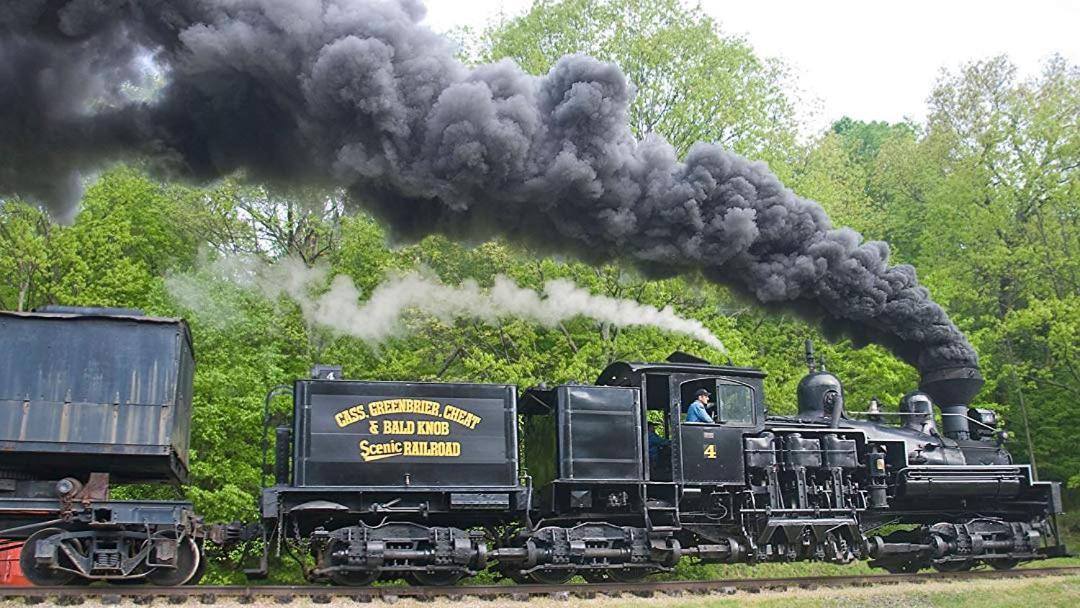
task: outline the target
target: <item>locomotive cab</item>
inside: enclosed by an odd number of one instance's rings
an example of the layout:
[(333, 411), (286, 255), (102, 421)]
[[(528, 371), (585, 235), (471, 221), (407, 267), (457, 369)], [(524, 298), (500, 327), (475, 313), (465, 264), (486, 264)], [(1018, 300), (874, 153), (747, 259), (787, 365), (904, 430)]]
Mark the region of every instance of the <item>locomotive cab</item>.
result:
[[(644, 396), (642, 406), (646, 417), (657, 424), (657, 433), (670, 443), (670, 449), (660, 451), (661, 462), (649, 462), (648, 449), (643, 455), (651, 481), (697, 484), (723, 484), (742, 485), (745, 481), (741, 448), (743, 434), (761, 431), (765, 418), (763, 392), (764, 372), (758, 369), (715, 365), (677, 352), (665, 363), (635, 363), (617, 362), (607, 366), (596, 382), (600, 385), (637, 387)], [(687, 413), (698, 392), (703, 389), (711, 395), (708, 412), (713, 422), (687, 422)]]

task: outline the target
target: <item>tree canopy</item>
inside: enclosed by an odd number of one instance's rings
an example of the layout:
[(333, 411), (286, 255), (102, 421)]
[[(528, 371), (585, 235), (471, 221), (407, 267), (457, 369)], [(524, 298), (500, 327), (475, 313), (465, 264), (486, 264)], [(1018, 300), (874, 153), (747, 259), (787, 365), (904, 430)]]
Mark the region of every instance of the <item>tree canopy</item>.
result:
[[(532, 289), (553, 278), (567, 278), (595, 293), (638, 300), (700, 320), (726, 343), (734, 363), (767, 370), (766, 398), (773, 413), (794, 411), (794, 386), (802, 374), (802, 340), (812, 337), (845, 384), (849, 406), (857, 410), (873, 396), (893, 405), (918, 382), (916, 372), (880, 347), (828, 341), (817, 328), (778, 313), (768, 313), (698, 276), (649, 281), (618, 265), (596, 266), (539, 255), (504, 241), (464, 245), (436, 235), (411, 244), (388, 243), (383, 228), (338, 191), (275, 191), (245, 182), (242, 176), (206, 186), (161, 182), (132, 165), (116, 167), (93, 180), (72, 225), (60, 225), (35, 206), (19, 200), (0, 201), (0, 307), (22, 311), (49, 303), (140, 307), (153, 314), (187, 317), (194, 332), (197, 360), (190, 496), (208, 520), (253, 519), (259, 482), (262, 399), (270, 387), (305, 376), (312, 363), (341, 363), (348, 378), (513, 382), (519, 385), (593, 380), (606, 364), (617, 359), (658, 360), (679, 349), (715, 359), (724, 356), (689, 338), (650, 328), (619, 329), (581, 317), (548, 329), (514, 318), (486, 325), (470, 318), (447, 322), (418, 314), (408, 315), (405, 331), (377, 346), (308, 325), (295, 303), (214, 280), (206, 270), (211, 261), (238, 252), (269, 263), (290, 256), (350, 277), (365, 296), (392, 272), (423, 267), (451, 285), (469, 278), (487, 286), (501, 273)], [(494, 25), (469, 40), (470, 61), (515, 60), (530, 72), (543, 72), (565, 53), (588, 53), (623, 66), (638, 91), (630, 115), (636, 134), (665, 136), (683, 155), (696, 140), (717, 141), (753, 159), (765, 160), (798, 194), (821, 201), (836, 223), (890, 243), (895, 261), (913, 264), (932, 293), (974, 341), (988, 382), (977, 403), (1001, 411), (1012, 434), (1008, 446), (1019, 460), (1027, 460), (1026, 429), (1043, 478), (1080, 481), (1074, 405), (1080, 394), (1080, 129), (1080, 68), (1055, 57), (1033, 78), (1023, 78), (1007, 57), (987, 58), (943, 74), (935, 85), (924, 124), (841, 119), (811, 141), (801, 143), (785, 66), (757, 54), (749, 41), (723, 33), (702, 11), (675, 0), (537, 0), (526, 14)], [(199, 290), (199, 299), (177, 298), (177, 289)], [(274, 414), (287, 416), (288, 400), (277, 400)], [(1019, 408), (1022, 396), (1031, 428), (1025, 429)]]

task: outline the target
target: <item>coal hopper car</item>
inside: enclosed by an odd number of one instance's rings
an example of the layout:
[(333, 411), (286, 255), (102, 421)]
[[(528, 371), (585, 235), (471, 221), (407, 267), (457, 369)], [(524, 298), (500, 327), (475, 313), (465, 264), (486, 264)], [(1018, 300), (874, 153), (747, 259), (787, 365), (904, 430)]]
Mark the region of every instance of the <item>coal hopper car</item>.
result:
[(59, 585), (100, 580), (114, 581), (135, 580), (162, 586), (196, 582), (204, 567), (200, 546), (206, 531), (189, 502), (182, 500), (112, 500), (109, 489), (120, 483), (183, 483), (187, 478), (194, 360), (190, 332), (182, 320), (148, 317), (136, 310), (51, 307), (32, 313), (0, 312), (0, 539), (23, 542), (19, 563), (25, 576), (37, 585)]

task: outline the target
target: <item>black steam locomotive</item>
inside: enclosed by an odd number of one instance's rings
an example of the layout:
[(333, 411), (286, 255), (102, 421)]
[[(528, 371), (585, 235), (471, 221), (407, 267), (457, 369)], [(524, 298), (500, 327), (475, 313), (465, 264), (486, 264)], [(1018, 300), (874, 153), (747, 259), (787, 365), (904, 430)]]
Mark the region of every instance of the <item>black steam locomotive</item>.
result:
[[(292, 421), (276, 429), (274, 484), (261, 492), (259, 525), (205, 525), (184, 501), (113, 501), (108, 498), (108, 480), (184, 479), (192, 374), (190, 338), (182, 321), (144, 317), (130, 311), (57, 310), (31, 314), (0, 313), (0, 537), (23, 542), (22, 563), (26, 576), (39, 585), (139, 578), (160, 586), (197, 581), (206, 543), (250, 542), (262, 555), (248, 575), (265, 577), (272, 552), (306, 552), (315, 556), (307, 577), (349, 586), (402, 577), (416, 584), (450, 584), (490, 567), (514, 581), (633, 580), (672, 568), (683, 556), (723, 563), (865, 559), (893, 573), (931, 567), (947, 572), (986, 564), (999, 569), (1065, 553), (1054, 524), (1061, 507), (1059, 483), (1037, 481), (1002, 448), (993, 412), (966, 407), (983, 382), (975, 369), (943, 369), (924, 376), (920, 391), (906, 395), (898, 413), (871, 412), (865, 421), (845, 409), (842, 384), (808, 354), (810, 371), (798, 387), (798, 415), (767, 416), (760, 369), (716, 365), (678, 353), (662, 363), (613, 363), (593, 383), (519, 390), (512, 385), (357, 381), (340, 379), (340, 368), (317, 367), (312, 378), (294, 382)], [(687, 406), (702, 389), (716, 398), (711, 422), (686, 422)], [(942, 433), (936, 429), (934, 403), (942, 410)], [(897, 416), (899, 425), (881, 423), (883, 416)]]

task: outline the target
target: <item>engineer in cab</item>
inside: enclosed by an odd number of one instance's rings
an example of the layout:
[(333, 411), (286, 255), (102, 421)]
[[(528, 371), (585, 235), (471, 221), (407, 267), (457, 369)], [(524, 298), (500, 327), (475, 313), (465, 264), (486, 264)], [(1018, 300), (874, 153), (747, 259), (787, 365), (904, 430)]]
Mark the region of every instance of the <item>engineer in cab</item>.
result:
[(713, 419), (707, 410), (711, 394), (708, 390), (701, 388), (695, 394), (695, 399), (689, 405), (687, 410), (686, 419), (686, 423), (714, 423)]

